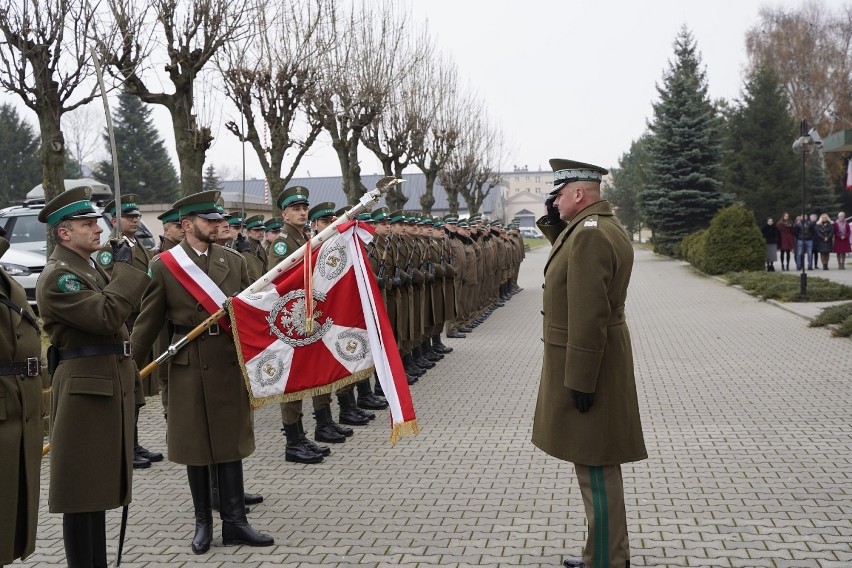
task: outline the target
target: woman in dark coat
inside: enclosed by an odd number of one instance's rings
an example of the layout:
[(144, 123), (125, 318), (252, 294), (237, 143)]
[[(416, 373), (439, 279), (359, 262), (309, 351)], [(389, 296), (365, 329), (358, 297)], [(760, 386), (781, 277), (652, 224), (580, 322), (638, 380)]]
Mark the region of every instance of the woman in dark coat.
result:
[(828, 270), (829, 257), (833, 249), (834, 225), (827, 213), (823, 213), (820, 217), (815, 228), (816, 233), (815, 242), (815, 252), (819, 253), (821, 262), (824, 270)]
[(778, 228), (774, 223), (773, 219), (769, 217), (766, 223), (761, 229), (766, 245), (766, 255), (767, 271), (775, 271), (774, 267), (774, 263), (777, 259), (777, 249), (780, 239), (780, 234)]
[(778, 249), (780, 250), (781, 254), (782, 270), (788, 271), (789, 267), (791, 252), (795, 246), (795, 239), (793, 235), (793, 224), (788, 213), (784, 212), (781, 220), (776, 224), (780, 237)]

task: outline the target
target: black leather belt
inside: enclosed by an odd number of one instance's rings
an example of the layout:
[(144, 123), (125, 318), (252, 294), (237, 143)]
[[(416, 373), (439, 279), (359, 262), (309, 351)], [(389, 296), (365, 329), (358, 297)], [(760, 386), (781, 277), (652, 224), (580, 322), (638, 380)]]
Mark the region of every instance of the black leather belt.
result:
[(58, 349), (59, 361), (74, 359), (85, 357), (111, 355), (120, 355), (127, 357), (132, 355), (131, 343), (127, 340), (119, 344), (113, 344), (86, 346), (77, 348), (62, 349)]
[(17, 362), (0, 363), (0, 376), (5, 375), (23, 375), (27, 377), (33, 377), (40, 376), (41, 372), (41, 363), (39, 358), (33, 357), (26, 360), (27, 361)]
[[(182, 335), (187, 335), (194, 330), (198, 326), (193, 326), (173, 325), (174, 333)], [(206, 331), (210, 336), (218, 336), (221, 332), (221, 328), (217, 322), (209, 327)]]

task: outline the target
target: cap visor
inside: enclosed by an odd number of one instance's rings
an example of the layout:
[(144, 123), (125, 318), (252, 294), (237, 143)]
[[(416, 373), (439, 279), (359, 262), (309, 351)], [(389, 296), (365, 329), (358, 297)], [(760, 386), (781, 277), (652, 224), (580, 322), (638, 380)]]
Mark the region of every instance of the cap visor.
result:
[(90, 218), (96, 218), (101, 217), (101, 214), (96, 212), (89, 212), (87, 213), (81, 213), (70, 216), (65, 219), (68, 220), (83, 219)]
[(195, 215), (206, 220), (211, 221), (219, 221), (224, 220), (224, 217), (220, 214), (216, 212), (210, 213), (196, 213)]

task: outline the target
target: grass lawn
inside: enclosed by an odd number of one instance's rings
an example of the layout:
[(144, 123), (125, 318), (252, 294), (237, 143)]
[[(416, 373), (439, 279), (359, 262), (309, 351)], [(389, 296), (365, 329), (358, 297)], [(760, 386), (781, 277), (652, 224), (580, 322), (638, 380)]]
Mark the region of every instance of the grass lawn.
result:
[(852, 300), (852, 287), (830, 281), (819, 277), (809, 276), (807, 282), (807, 293), (804, 297), (800, 295), (800, 275), (763, 272), (739, 272), (726, 274), (722, 277), (732, 285), (740, 286), (753, 295), (766, 299), (771, 299), (786, 302), (822, 302), (846, 300)]

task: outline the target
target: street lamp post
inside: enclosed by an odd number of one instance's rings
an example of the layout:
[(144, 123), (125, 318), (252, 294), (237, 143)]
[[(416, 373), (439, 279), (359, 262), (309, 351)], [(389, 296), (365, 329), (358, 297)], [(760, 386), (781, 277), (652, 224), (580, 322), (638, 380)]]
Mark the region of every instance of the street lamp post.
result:
[[(823, 143), (821, 138), (815, 129), (809, 127), (807, 120), (803, 118), (801, 122), (800, 136), (793, 144), (793, 148), (794, 152), (800, 152), (802, 157), (802, 232), (801, 236), (804, 237), (804, 230), (808, 218), (806, 200), (806, 186), (805, 182), (806, 174), (806, 159), (808, 148), (812, 145), (817, 148), (821, 148)], [(801, 298), (807, 295), (806, 251), (804, 244), (804, 239), (801, 239), (802, 243), (801, 258), (800, 293)]]

